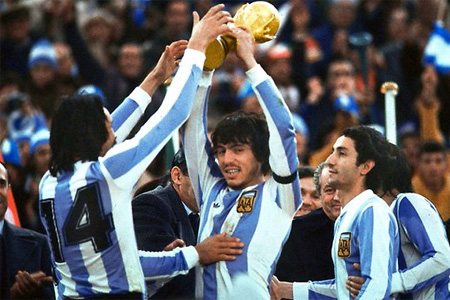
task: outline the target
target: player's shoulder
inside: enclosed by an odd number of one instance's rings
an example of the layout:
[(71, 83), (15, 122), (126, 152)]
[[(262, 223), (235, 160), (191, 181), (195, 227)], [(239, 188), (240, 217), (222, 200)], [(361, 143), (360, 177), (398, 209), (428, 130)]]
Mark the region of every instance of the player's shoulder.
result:
[(397, 206), (399, 211), (404, 211), (405, 207), (409, 207), (414, 210), (423, 212), (432, 210), (436, 211), (435, 207), (434, 206), (427, 198), (422, 195), (415, 193), (401, 193), (397, 196), (395, 206), (396, 208)]

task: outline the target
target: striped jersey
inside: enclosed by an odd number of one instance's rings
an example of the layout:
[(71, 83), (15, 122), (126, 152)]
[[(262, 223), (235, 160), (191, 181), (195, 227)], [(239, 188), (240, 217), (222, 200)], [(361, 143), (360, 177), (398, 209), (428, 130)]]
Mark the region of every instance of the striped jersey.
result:
[[(394, 216), (386, 203), (370, 190), (366, 190), (350, 201), (342, 210), (335, 224), (334, 237), (331, 254), (334, 263), (335, 279), (303, 283), (294, 283), (293, 290), (295, 299), (352, 299), (350, 292), (346, 287), (347, 276), (361, 276), (366, 280), (356, 299), (390, 299), (392, 275), (396, 270), (398, 250), (398, 227)], [(361, 271), (354, 269), (353, 263), (361, 263)]]
[(178, 71), (159, 110), (147, 121), (132, 139), (124, 140), (139, 119), (150, 101), (149, 95), (137, 87), (112, 114), (112, 125), (117, 137), (117, 144), (96, 161), (75, 162), (73, 172), (62, 172), (55, 178), (48, 171), (41, 180), (39, 201), (41, 218), (51, 242), (53, 263), (60, 297), (83, 298), (93, 297), (99, 294), (118, 294), (130, 292), (145, 292), (145, 283), (144, 276), (150, 279), (157, 279), (189, 272), (189, 268), (198, 263), (198, 254), (193, 247), (167, 252), (150, 252), (138, 251), (134, 230), (131, 205), (132, 191), (140, 176), (171, 136), (188, 117), (199, 79), (203, 68), (204, 54), (194, 50), (187, 49)]
[[(242, 282), (236, 278), (246, 278), (245, 282), (249, 283), (246, 287), (256, 299), (269, 298), (269, 284), (284, 242), (287, 238), (294, 214), (301, 204), (301, 198), (297, 173), (298, 160), (296, 154), (295, 134), (290, 113), (273, 81), (259, 65), (246, 72), (265, 114), (270, 134), (269, 143), (270, 154), (269, 163), (274, 175), (265, 181), (241, 190), (233, 190), (228, 187), (211, 150), (211, 145), (208, 139), (206, 118), (207, 110), (207, 99), (210, 88), (212, 73), (205, 72), (199, 87), (191, 116), (187, 122), (184, 142), (187, 163), (192, 184), (199, 203), (201, 214), (199, 233), (199, 242), (210, 236), (223, 232), (230, 236), (238, 237), (244, 244), (243, 254), (237, 256), (236, 260), (211, 264), (197, 269), (196, 297), (206, 299), (228, 299), (240, 291), (233, 291), (233, 286)], [(291, 179), (281, 183), (287, 176)]]
[(401, 292), (408, 293), (408, 299), (450, 299), (449, 283), (450, 267), (450, 248), (443, 223), (438, 213), (433, 204), (424, 197), (415, 193), (400, 193), (391, 205), (393, 211), (399, 225), (400, 241), (400, 249), (398, 261), (400, 272), (393, 274), (392, 289), (393, 293)]

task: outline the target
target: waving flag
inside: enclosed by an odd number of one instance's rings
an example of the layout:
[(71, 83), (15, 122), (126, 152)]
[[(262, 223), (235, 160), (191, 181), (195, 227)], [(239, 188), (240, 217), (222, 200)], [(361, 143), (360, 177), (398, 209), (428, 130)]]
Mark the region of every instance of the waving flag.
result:
[(441, 22), (435, 22), (433, 31), (431, 32), (429, 40), (427, 45), (425, 49), (425, 54), (424, 61), (426, 65), (430, 64), (434, 66), (437, 71), (442, 74), (450, 74), (450, 32), (444, 28)]

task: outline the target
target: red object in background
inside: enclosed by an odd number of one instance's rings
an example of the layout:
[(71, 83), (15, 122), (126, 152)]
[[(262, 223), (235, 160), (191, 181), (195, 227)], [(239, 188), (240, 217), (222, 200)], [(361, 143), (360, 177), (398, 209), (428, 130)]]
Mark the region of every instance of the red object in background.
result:
[[(17, 210), (11, 188), (8, 191), (8, 210), (7, 210), (5, 218), (11, 223), (17, 226), (20, 226), (20, 222), (17, 211)], [(4, 162), (2, 154), (0, 149), (0, 161), (3, 162)]]

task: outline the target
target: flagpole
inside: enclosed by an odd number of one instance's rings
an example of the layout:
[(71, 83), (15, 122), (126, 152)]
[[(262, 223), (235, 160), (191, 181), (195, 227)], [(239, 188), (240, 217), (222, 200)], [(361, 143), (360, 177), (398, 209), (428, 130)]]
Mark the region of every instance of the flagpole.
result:
[(381, 87), (381, 93), (385, 94), (385, 118), (386, 138), (388, 141), (396, 145), (397, 143), (397, 133), (396, 116), (395, 101), (396, 103), (395, 97), (398, 92), (398, 85), (393, 82), (384, 82)]

